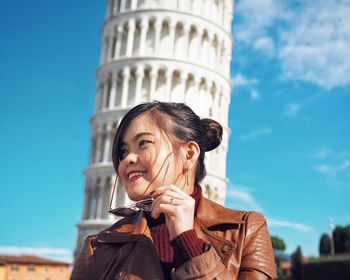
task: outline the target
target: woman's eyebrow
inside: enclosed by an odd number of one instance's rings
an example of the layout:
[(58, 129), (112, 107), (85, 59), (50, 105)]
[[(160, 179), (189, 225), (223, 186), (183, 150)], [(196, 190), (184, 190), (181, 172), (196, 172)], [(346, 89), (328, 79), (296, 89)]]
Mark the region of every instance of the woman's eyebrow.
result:
[[(130, 140), (133, 142), (137, 141), (140, 137), (147, 135), (148, 136), (154, 136), (154, 134), (149, 132), (141, 132), (137, 134)], [(127, 144), (127, 143), (123, 141), (122, 141), (120, 145), (120, 147), (128, 145)]]
[(134, 142), (138, 140), (138, 138), (139, 138), (143, 136), (154, 136), (154, 134), (149, 132), (141, 132), (137, 134), (132, 138), (133, 143)]

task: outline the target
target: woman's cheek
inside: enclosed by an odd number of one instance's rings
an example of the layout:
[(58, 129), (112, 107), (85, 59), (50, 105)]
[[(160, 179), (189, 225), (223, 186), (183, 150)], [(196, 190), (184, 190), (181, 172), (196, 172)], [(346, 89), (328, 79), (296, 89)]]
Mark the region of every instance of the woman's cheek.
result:
[(149, 150), (144, 151), (141, 155), (140, 159), (144, 165), (145, 165), (149, 168), (152, 168), (154, 166), (155, 162), (155, 154), (151, 149), (147, 149)]

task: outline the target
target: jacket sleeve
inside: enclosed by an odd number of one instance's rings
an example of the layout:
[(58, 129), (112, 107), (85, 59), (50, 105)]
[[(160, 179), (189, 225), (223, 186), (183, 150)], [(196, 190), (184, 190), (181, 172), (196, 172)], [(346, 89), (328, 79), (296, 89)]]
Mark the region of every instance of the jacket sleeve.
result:
[(80, 253), (75, 261), (70, 280), (89, 280), (96, 279), (95, 275), (93, 259), (93, 250), (91, 244), (91, 239), (94, 237), (90, 236), (85, 239), (85, 241), (83, 247)]
[(220, 258), (213, 247), (207, 242), (205, 252), (200, 255), (194, 257), (189, 260), (176, 269), (173, 269), (171, 276), (173, 280), (199, 279), (203, 280), (220, 279), (232, 279), (232, 275), (231, 277), (222, 276), (227, 274), (228, 271), (226, 269)]
[(260, 214), (256, 212), (249, 212), (246, 221), (246, 236), (244, 242), (241, 263), (238, 278), (239, 280), (268, 279), (275, 278), (277, 277), (276, 268), (271, 240), (267, 228), (267, 224), (265, 218)]
[(273, 279), (277, 277), (276, 272), (276, 268), (271, 241), (269, 235), (265, 218), (260, 214), (256, 212), (247, 212), (247, 213), (244, 229), (244, 237), (242, 241), (242, 257), (238, 262), (240, 263), (238, 275), (223, 264), (219, 256), (213, 246), (208, 243), (205, 252), (198, 256), (192, 258), (176, 269), (172, 270), (172, 279), (175, 280), (179, 279), (224, 280), (228, 279), (239, 280), (262, 280)]

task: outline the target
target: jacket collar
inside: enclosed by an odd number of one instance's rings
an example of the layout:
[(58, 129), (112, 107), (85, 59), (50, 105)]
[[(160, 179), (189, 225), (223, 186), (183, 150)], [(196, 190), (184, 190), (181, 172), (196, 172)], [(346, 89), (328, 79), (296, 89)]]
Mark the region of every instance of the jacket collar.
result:
[(153, 241), (150, 231), (149, 227), (148, 227), (146, 218), (144, 216), (142, 211), (138, 211), (134, 216), (125, 218), (120, 220), (113, 225), (109, 228), (100, 232), (98, 235), (98, 242), (109, 242), (116, 243), (137, 240), (139, 240), (140, 236), (146, 236)]
[(230, 209), (226, 208), (219, 204), (208, 199), (201, 195), (199, 202), (198, 207), (196, 211), (196, 217), (202, 225), (208, 228), (211, 227), (223, 224), (244, 224), (243, 216), (243, 212)]

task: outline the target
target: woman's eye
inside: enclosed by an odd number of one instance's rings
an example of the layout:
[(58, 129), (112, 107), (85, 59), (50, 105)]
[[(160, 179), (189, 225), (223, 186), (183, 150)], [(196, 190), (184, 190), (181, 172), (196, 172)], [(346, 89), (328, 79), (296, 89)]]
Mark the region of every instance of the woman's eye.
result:
[(126, 156), (128, 152), (126, 149), (122, 149), (119, 151), (119, 155), (121, 159), (124, 159)]
[(140, 147), (145, 145), (149, 143), (151, 143), (151, 141), (147, 140), (141, 140), (139, 143), (139, 145)]

